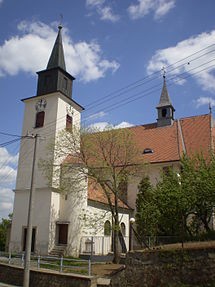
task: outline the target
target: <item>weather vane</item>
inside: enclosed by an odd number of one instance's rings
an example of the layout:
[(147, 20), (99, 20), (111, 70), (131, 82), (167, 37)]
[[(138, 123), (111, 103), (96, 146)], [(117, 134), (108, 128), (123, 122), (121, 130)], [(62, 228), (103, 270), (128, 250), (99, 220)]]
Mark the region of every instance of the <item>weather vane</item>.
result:
[(163, 77), (165, 80), (166, 76), (166, 71), (164, 65), (161, 70), (162, 70), (163, 74)]
[(62, 29), (63, 16), (63, 14), (60, 14), (60, 19), (58, 28), (59, 27), (60, 28), (61, 27)]

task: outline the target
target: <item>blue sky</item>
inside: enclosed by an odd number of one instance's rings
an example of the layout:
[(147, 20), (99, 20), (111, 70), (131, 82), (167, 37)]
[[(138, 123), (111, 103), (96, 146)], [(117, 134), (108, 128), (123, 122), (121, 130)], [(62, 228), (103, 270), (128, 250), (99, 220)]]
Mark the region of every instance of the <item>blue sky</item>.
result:
[[(54, 0), (38, 1), (24, 0), (20, 1), (10, 0), (0, 0), (0, 96), (1, 100), (0, 111), (0, 133), (21, 134), (24, 107), (20, 99), (34, 96), (36, 92), (37, 78), (36, 72), (45, 69), (57, 34), (57, 26), (62, 20), (63, 28), (63, 40), (67, 70), (76, 78), (73, 90), (73, 99), (86, 108), (81, 117), (84, 125), (95, 125), (102, 129), (107, 123), (117, 127), (139, 125), (156, 121), (156, 105), (158, 104), (162, 86), (162, 68), (165, 67), (168, 90), (173, 104), (176, 110), (175, 117), (178, 118), (208, 113), (208, 106), (210, 101), (213, 110), (215, 103), (215, 25), (214, 18), (215, 0), (115, 0)], [(13, 194), (12, 190), (15, 186), (19, 141), (5, 147), (1, 144), (16, 138), (0, 135), (0, 217), (7, 217), (8, 213), (12, 211), (13, 199)]]

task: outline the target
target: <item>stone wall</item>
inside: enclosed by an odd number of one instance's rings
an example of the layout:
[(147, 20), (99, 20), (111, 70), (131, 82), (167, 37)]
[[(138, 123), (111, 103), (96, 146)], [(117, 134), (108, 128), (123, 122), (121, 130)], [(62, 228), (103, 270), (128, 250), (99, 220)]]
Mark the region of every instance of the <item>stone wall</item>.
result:
[(153, 287), (182, 286), (184, 284), (190, 286), (215, 286), (215, 248), (206, 248), (208, 249), (170, 250), (157, 250), (145, 252), (143, 251), (128, 253), (126, 259), (126, 268), (121, 272), (119, 272), (112, 277), (111, 284), (112, 287)]
[[(70, 287), (96, 287), (96, 281), (94, 278), (87, 276), (83, 276), (54, 272), (53, 271), (31, 270), (30, 277), (30, 287), (60, 287), (65, 286)], [(13, 284), (19, 286), (23, 286), (23, 268), (20, 267), (10, 266), (6, 264), (0, 263), (0, 281), (9, 284)]]

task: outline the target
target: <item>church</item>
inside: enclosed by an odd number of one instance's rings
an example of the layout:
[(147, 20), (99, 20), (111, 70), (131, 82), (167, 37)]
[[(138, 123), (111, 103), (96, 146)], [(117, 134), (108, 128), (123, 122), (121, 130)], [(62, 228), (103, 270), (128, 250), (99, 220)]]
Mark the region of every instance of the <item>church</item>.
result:
[[(20, 148), (14, 204), (10, 243), (10, 252), (21, 252), (25, 251), (30, 190), (34, 189), (34, 202), (32, 210), (32, 252), (41, 255), (51, 254), (58, 251), (66, 255), (77, 256), (91, 252), (95, 254), (107, 254), (112, 251), (112, 238), (111, 234), (112, 218), (108, 202), (101, 189), (90, 185), (87, 178), (79, 186), (82, 196), (78, 197), (71, 193), (67, 194), (59, 193), (56, 188), (56, 179), (51, 183), (38, 166), (39, 160), (48, 158), (55, 165), (60, 165), (59, 158), (56, 158), (55, 146), (51, 154), (47, 155), (47, 147), (51, 138), (55, 144), (59, 132), (73, 126), (79, 130), (81, 126), (81, 113), (84, 108), (73, 99), (72, 90), (74, 77), (66, 71), (61, 31), (63, 27), (59, 26), (58, 34), (46, 68), (38, 73), (37, 91), (35, 96), (22, 99), (25, 106), (22, 135), (23, 137)], [(184, 153), (189, 156), (197, 152), (209, 153), (213, 146), (214, 131), (212, 113), (178, 119), (174, 119), (175, 110), (169, 96), (165, 76), (161, 93), (160, 100), (157, 106), (157, 122), (150, 124), (135, 126), (128, 128), (131, 133), (136, 146), (140, 151), (139, 158), (147, 163), (146, 171), (152, 183), (156, 184), (159, 180), (161, 173), (171, 167), (176, 170), (180, 168), (180, 159)], [(119, 209), (120, 227), (127, 249), (129, 245), (129, 219), (134, 216), (136, 198), (141, 177), (127, 184), (126, 200), (119, 200)], [(90, 226), (86, 219), (86, 215), (96, 218), (97, 224)]]

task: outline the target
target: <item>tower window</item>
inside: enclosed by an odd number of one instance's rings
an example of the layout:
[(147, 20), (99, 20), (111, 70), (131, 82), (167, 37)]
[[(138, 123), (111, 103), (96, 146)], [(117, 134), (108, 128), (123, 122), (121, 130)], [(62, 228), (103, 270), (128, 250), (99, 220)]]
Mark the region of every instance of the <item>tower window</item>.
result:
[(166, 117), (167, 115), (167, 109), (165, 108), (163, 109), (162, 110), (162, 117)]
[(35, 128), (43, 127), (44, 123), (45, 113), (44, 111), (41, 111), (36, 114), (36, 119)]
[(72, 118), (71, 116), (67, 114), (66, 119), (66, 129), (68, 129), (68, 130), (72, 128), (72, 121), (73, 123)]
[(64, 77), (63, 82), (63, 87), (66, 91), (67, 90), (68, 82), (67, 78)]
[(44, 84), (45, 87), (48, 87), (50, 82), (51, 76), (50, 75), (46, 75), (45, 77)]

